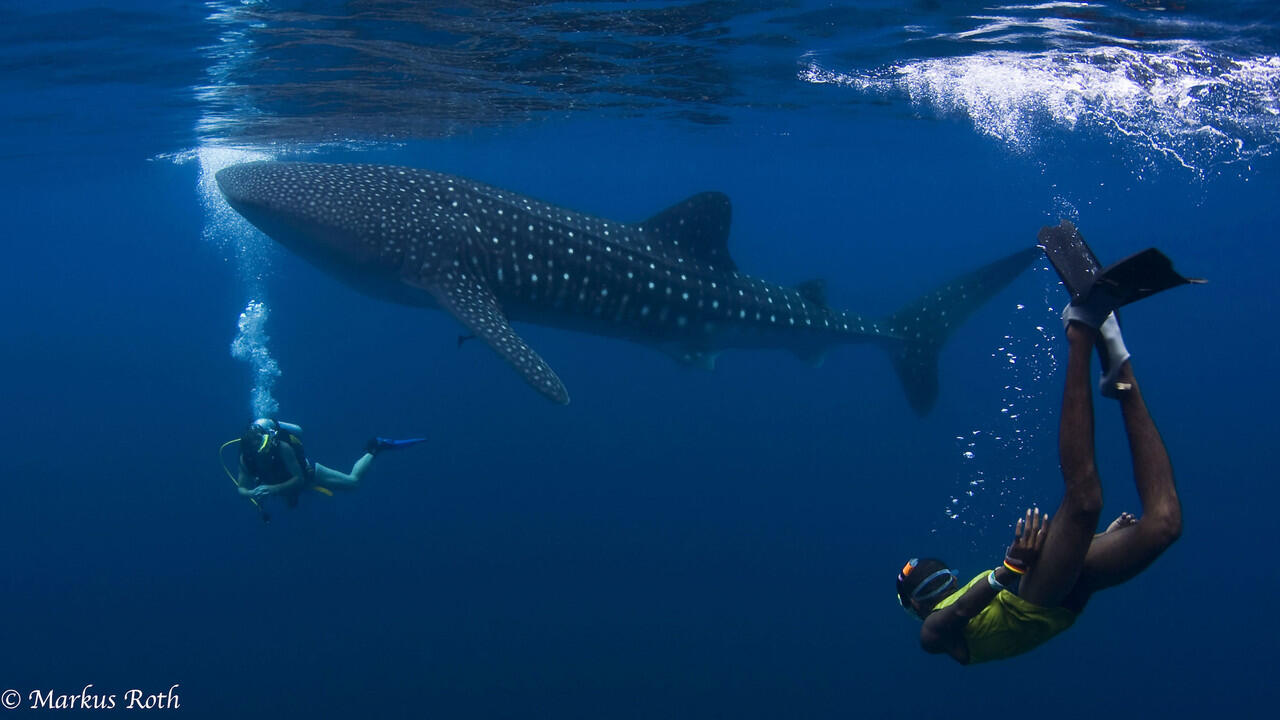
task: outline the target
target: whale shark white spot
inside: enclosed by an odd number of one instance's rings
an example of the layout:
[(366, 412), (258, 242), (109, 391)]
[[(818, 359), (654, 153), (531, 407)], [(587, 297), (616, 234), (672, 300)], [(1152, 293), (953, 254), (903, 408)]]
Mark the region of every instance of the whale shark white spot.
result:
[[(702, 192), (636, 225), (598, 219), (475, 182), (428, 171), (376, 165), (266, 162), (225, 167), (216, 180), (233, 208), (291, 250), (362, 291), (381, 298), (418, 306), (437, 306), (449, 312), (506, 359), (535, 387), (557, 402), (568, 402), (567, 392), (550, 367), (511, 328), (505, 313), (522, 321), (565, 327), (660, 346), (679, 328), (679, 341), (691, 357), (709, 358), (724, 347), (790, 346), (805, 357), (832, 344), (879, 338), (892, 352), (914, 408), (927, 408), (937, 391), (933, 355), (949, 328), (1016, 275), (1032, 257), (1021, 252), (964, 277), (964, 282), (937, 291), (893, 317), (896, 332), (886, 333), (873, 323), (832, 322), (842, 314), (813, 308), (807, 294), (742, 275), (728, 254), (729, 202), (723, 194)], [(650, 299), (673, 296), (679, 291), (682, 313), (668, 304), (631, 309), (629, 291)], [(762, 312), (776, 291), (787, 312)], [(722, 311), (728, 327), (713, 335), (712, 316)], [(600, 246), (615, 262), (594, 262)], [(823, 334), (794, 326), (813, 326), (822, 320)], [(552, 282), (557, 262), (564, 285)], [(721, 302), (737, 289), (739, 303)], [(534, 287), (545, 281), (550, 286), (542, 293)], [(573, 318), (596, 318), (585, 326)], [(750, 333), (734, 334), (735, 323)], [(659, 294), (656, 281), (667, 278)]]

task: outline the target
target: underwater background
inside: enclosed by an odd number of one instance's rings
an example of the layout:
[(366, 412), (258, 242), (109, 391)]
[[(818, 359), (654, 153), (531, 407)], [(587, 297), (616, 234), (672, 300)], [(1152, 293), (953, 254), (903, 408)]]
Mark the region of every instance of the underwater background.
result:
[[(1274, 2), (666, 2), (75, 2), (0, 2), (0, 195), (4, 200), (3, 456), (9, 465), (0, 507), (5, 558), (0, 690), (16, 689), (30, 715), (29, 693), (180, 693), (179, 713), (194, 717), (673, 718), (909, 717), (954, 712), (1197, 717), (1270, 717), (1276, 704), (1276, 489), (1277, 235), (1280, 213), (1280, 10)], [(787, 285), (824, 277), (832, 306), (885, 315), (951, 277), (1034, 242), (1038, 228), (1071, 218), (1106, 263), (1154, 244), (1207, 285), (1174, 290), (1124, 311), (1127, 345), (1175, 466), (1186, 524), (1182, 540), (1133, 582), (1096, 596), (1072, 630), (1024, 657), (970, 668), (918, 650), (918, 624), (898, 610), (892, 580), (907, 557), (937, 554), (969, 576), (998, 562), (1023, 507), (1055, 508), (1062, 492), (1056, 456), (1064, 291), (1042, 260), (961, 327), (942, 352), (940, 402), (923, 418), (911, 412), (884, 352), (872, 344), (836, 348), (816, 370), (786, 352), (726, 352), (714, 373), (686, 368), (643, 346), (539, 327), (517, 328), (562, 377), (574, 401), (560, 408), (531, 391), (492, 351), (456, 341), (461, 327), (448, 315), (369, 300), (277, 247), (229, 211), (211, 180), (217, 168), (259, 157), (402, 164), (450, 172), (595, 215), (635, 223), (697, 191), (720, 190), (733, 199), (732, 253), (743, 272)], [(258, 411), (301, 424), (309, 457), (345, 470), (372, 435), (428, 437), (426, 445), (379, 456), (363, 488), (335, 498), (312, 493), (265, 524), (219, 468), (219, 445), (239, 434)], [(1137, 505), (1117, 408), (1096, 400), (1105, 521)]]

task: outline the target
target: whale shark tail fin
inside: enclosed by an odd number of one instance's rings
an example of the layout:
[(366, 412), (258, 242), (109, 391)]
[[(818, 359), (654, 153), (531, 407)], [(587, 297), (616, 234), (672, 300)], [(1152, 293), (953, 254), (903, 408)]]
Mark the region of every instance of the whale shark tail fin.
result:
[(938, 361), (940, 350), (953, 331), (980, 307), (1007, 286), (1036, 259), (1040, 251), (1036, 246), (1017, 252), (952, 280), (899, 309), (884, 321), (892, 337), (899, 341), (889, 346), (892, 363), (912, 407), (918, 414), (926, 414), (936, 402), (938, 391)]

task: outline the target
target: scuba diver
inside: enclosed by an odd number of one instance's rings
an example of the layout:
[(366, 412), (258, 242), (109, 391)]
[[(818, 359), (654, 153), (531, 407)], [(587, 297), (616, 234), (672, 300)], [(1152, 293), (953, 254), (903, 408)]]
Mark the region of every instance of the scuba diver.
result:
[[(982, 572), (964, 585), (955, 571), (936, 558), (910, 559), (897, 576), (896, 590), (901, 608), (921, 620), (920, 643), (926, 653), (947, 654), (964, 665), (1012, 657), (1031, 650), (1072, 625), (1093, 593), (1131, 580), (1156, 560), (1182, 533), (1181, 509), (1166, 448), (1143, 400), (1114, 311), (1121, 306), (1177, 285), (1204, 282), (1176, 274), (1169, 259), (1153, 247), (1103, 270), (1072, 224), (1064, 220), (1058, 228), (1042, 228), (1038, 240), (1073, 298), (1062, 315), (1069, 348), (1059, 432), (1059, 454), (1066, 492), (1052, 520), (1034, 507), (1016, 522), (1015, 539), (999, 567)], [(1102, 366), (1101, 395), (1118, 400), (1131, 451), (1135, 482), (1143, 512), (1140, 518), (1124, 513), (1101, 534), (1094, 535), (1102, 507), (1102, 490), (1094, 456), (1094, 422), (1089, 364), (1096, 346)]]
[(238, 441), (240, 445), (238, 477), (232, 477), (240, 495), (249, 499), (258, 507), (265, 522), (270, 519), (261, 502), (272, 494), (282, 497), (290, 508), (295, 507), (303, 490), (312, 489), (330, 496), (334, 490), (353, 490), (359, 486), (376, 455), (383, 451), (402, 448), (423, 442), (425, 438), (393, 439), (374, 437), (367, 442), (364, 455), (355, 461), (349, 474), (309, 460), (300, 437), (302, 430), (299, 425), (268, 418), (257, 418), (246, 430), (240, 438), (224, 444), (223, 448)]

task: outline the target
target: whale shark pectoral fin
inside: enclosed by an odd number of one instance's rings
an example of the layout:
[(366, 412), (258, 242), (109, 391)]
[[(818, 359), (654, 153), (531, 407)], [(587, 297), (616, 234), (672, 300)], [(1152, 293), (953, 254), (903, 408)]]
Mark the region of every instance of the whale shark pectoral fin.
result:
[(658, 344), (653, 347), (668, 355), (682, 366), (701, 370), (714, 371), (719, 354), (719, 350), (714, 350), (691, 344), (678, 342)]
[(718, 352), (699, 350), (693, 350), (688, 353), (686, 363), (693, 367), (707, 371), (714, 371), (719, 354)]
[(511, 327), (496, 298), (480, 279), (465, 272), (451, 272), (422, 283), (410, 282), (430, 293), (443, 309), (450, 313), (476, 337), (482, 339), (521, 374), (527, 383), (550, 399), (560, 404), (568, 404), (569, 398), (566, 388), (552, 369)]

